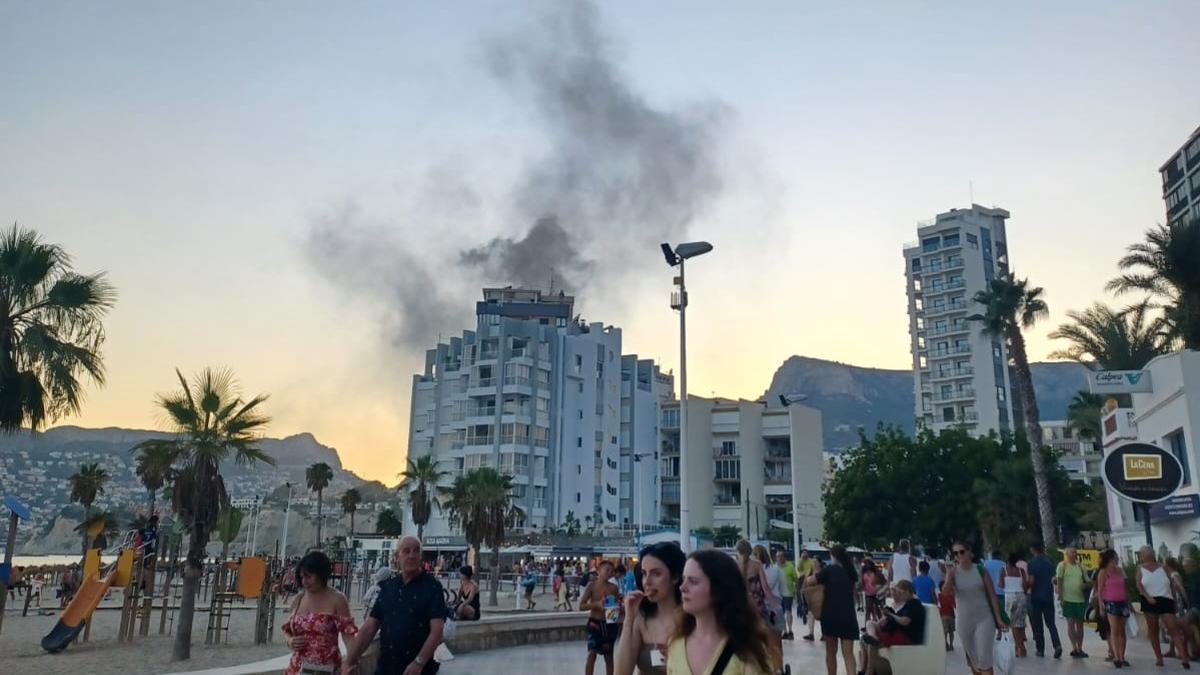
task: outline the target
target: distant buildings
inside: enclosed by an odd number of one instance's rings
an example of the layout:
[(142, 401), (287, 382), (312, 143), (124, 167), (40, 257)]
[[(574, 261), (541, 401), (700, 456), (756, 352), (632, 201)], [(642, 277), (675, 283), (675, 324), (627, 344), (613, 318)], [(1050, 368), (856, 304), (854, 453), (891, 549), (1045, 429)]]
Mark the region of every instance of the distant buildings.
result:
[(1010, 214), (1005, 210), (974, 205), (969, 209), (952, 209), (918, 225), (918, 241), (905, 246), (904, 252), (917, 419), (933, 431), (959, 426), (981, 435), (993, 430), (1001, 432), (1014, 428), (1012, 385), (1009, 377), (1007, 348), (1003, 338), (984, 335), (979, 324), (967, 321), (968, 316), (982, 312), (982, 307), (972, 301), (975, 294), (986, 289), (989, 281), (1009, 271), (1005, 223)]
[[(488, 288), (476, 306), (476, 327), (427, 351), (424, 372), (413, 377), (409, 457), (433, 454), (440, 468), (455, 477), (477, 467), (493, 467), (514, 477), (513, 503), (525, 513), (524, 527), (534, 530), (563, 524), (569, 514), (592, 528), (625, 528), (658, 522), (654, 467), (659, 403), (672, 395), (672, 378), (659, 372), (653, 361), (621, 354), (621, 329), (599, 323), (585, 323), (573, 315), (574, 299), (561, 293), (552, 295), (529, 289)], [(452, 534), (445, 513), (435, 511), (425, 533), (443, 538)]]
[(1197, 128), (1180, 149), (1176, 151), (1160, 169), (1163, 188), (1163, 194), (1168, 224), (1190, 217), (1200, 217), (1200, 128)]
[[(1174, 497), (1150, 506), (1151, 529), (1156, 547), (1162, 545), (1177, 553), (1183, 543), (1195, 543), (1196, 531), (1200, 529), (1200, 476), (1197, 472), (1197, 443), (1200, 439), (1200, 352), (1186, 350), (1156, 357), (1143, 368), (1150, 380), (1151, 393), (1132, 393), (1132, 408), (1109, 406), (1102, 420), (1104, 452), (1131, 441), (1154, 444), (1173, 454), (1183, 466), (1183, 485)], [(1126, 558), (1145, 542), (1141, 508), (1135, 510), (1131, 502), (1108, 490), (1107, 497), (1113, 547)]]
[(1051, 447), (1060, 453), (1059, 462), (1071, 479), (1098, 485), (1102, 483), (1100, 466), (1104, 457), (1094, 441), (1079, 437), (1065, 420), (1042, 420), (1040, 424), (1042, 431), (1042, 444)]
[[(768, 528), (791, 524), (795, 512), (805, 542), (821, 538), (824, 508), (820, 489), (826, 476), (820, 411), (801, 405), (768, 407), (767, 402), (713, 398), (688, 397), (688, 476), (680, 476), (680, 402), (663, 403), (659, 470), (661, 477), (664, 515), (670, 522), (678, 522), (681, 492), (687, 490), (690, 520), (694, 527), (736, 526), (751, 539), (765, 538)], [(797, 486), (792, 484), (792, 462), (796, 462)]]

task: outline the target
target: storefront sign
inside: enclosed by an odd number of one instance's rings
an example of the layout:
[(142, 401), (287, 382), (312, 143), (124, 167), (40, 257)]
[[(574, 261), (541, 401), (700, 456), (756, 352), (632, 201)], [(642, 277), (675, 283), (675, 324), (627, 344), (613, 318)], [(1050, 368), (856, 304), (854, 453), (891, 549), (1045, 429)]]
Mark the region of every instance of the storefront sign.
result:
[(1194, 518), (1200, 515), (1200, 495), (1178, 495), (1154, 504), (1150, 508), (1151, 522), (1157, 522)]
[(1099, 566), (1100, 551), (1095, 549), (1077, 549), (1077, 560), (1084, 569), (1089, 570), (1096, 570)]
[(1171, 497), (1181, 485), (1183, 476), (1182, 467), (1174, 455), (1156, 446), (1143, 443), (1127, 443), (1114, 449), (1106, 455), (1102, 465), (1102, 476), (1108, 487), (1119, 495), (1136, 502), (1148, 503), (1159, 502)]
[(1101, 394), (1140, 393), (1148, 393), (1152, 392), (1150, 371), (1140, 370), (1122, 370), (1120, 371), (1093, 371), (1088, 373), (1089, 386), (1092, 393)]

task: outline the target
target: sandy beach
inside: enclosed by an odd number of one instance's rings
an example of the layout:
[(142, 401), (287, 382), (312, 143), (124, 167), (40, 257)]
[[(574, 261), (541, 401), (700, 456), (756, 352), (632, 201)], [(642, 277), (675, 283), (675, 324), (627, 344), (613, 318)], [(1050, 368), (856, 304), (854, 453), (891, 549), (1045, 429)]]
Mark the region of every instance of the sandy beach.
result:
[(259, 646), (253, 644), (254, 610), (238, 608), (232, 614), (227, 645), (204, 646), (208, 612), (197, 612), (193, 632), (191, 659), (185, 662), (170, 662), (174, 635), (158, 635), (158, 612), (153, 615), (149, 637), (136, 637), (128, 644), (117, 640), (121, 612), (114, 609), (97, 610), (89, 642), (77, 642), (59, 654), (47, 654), (40, 646), (41, 637), (53, 627), (59, 615), (37, 616), (32, 608), (25, 618), (9, 607), (0, 636), (0, 673), (7, 675), (149, 675), (235, 665), (269, 658), (289, 653), (277, 628), (287, 617), (282, 611), (277, 614), (275, 643)]

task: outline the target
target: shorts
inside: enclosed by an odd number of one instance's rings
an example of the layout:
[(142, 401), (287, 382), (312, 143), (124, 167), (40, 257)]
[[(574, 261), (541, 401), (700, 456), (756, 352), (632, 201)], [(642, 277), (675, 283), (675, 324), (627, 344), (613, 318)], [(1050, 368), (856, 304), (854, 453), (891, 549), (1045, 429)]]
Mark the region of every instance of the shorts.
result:
[(1170, 598), (1155, 596), (1153, 604), (1143, 601), (1142, 606), (1143, 613), (1157, 615), (1176, 614), (1176, 605), (1174, 599)]
[(781, 604), (782, 610), (785, 615), (791, 612), (793, 604), (794, 597), (790, 596), (781, 596)]
[(588, 619), (586, 628), (588, 652), (606, 656), (612, 654), (619, 630), (617, 625), (611, 625), (600, 619)]
[(1085, 619), (1086, 609), (1086, 604), (1081, 602), (1068, 602), (1064, 601), (1062, 604), (1062, 610), (1064, 618), (1070, 620), (1077, 620), (1081, 621)]
[(902, 646), (913, 645), (915, 644), (909, 636), (902, 631), (897, 630), (891, 631), (883, 631), (878, 634), (877, 639), (882, 647)]
[(1104, 601), (1104, 609), (1105, 613), (1128, 618), (1130, 615), (1130, 607), (1128, 601)]

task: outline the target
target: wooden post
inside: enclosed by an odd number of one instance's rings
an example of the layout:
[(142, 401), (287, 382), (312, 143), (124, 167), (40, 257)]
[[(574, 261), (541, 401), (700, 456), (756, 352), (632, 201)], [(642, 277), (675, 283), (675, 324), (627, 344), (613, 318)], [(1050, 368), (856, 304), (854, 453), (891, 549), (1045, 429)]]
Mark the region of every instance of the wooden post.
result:
[(171, 555), (163, 586), (162, 599), (162, 609), (160, 617), (159, 634), (164, 634), (166, 630), (166, 623), (168, 608), (172, 600), (171, 585), (176, 567), (182, 541), (181, 537), (172, 549)]

